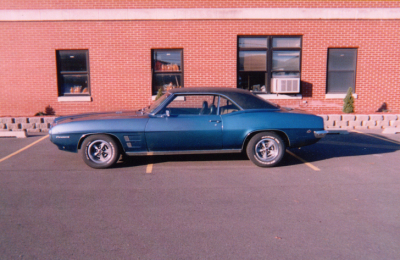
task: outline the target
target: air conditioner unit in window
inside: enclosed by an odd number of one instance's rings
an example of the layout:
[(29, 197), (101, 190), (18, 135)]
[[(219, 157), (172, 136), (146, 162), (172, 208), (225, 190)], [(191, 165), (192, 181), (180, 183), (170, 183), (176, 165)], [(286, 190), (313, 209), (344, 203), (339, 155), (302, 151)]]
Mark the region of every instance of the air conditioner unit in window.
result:
[(300, 79), (298, 78), (272, 78), (271, 81), (271, 92), (274, 93), (300, 93)]

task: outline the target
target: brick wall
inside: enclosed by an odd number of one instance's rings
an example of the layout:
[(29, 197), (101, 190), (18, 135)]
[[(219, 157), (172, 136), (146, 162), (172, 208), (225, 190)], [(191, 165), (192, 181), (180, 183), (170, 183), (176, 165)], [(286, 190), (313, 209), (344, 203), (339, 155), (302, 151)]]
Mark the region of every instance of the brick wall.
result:
[[(396, 113), (400, 111), (400, 75), (399, 71), (400, 47), (399, 20), (182, 20), (178, 21), (76, 21), (54, 22), (0, 22), (0, 51), (2, 55), (0, 62), (0, 116), (32, 116), (49, 105), (54, 109), (57, 115), (105, 110), (138, 109), (151, 103), (151, 49), (183, 48), (184, 66), (184, 87), (209, 86), (236, 87), (237, 43), (237, 35), (303, 35), (302, 62), (302, 100), (271, 100), (282, 105), (301, 108), (316, 113), (340, 113), (343, 103), (342, 99), (325, 99), (327, 55), (328, 48), (358, 48), (356, 91), (358, 98), (355, 102), (356, 113), (370, 113), (375, 111), (385, 102), (390, 110)], [(231, 1), (183, 1), (152, 1), (150, 6), (149, 1), (118, 1), (114, 6), (113, 1), (69, 1), (63, 4), (58, 1), (0, 1), (0, 9), (91, 8), (113, 8), (240, 7), (243, 2), (249, 7), (400, 7), (400, 2), (394, 1)], [(89, 55), (91, 90), (92, 102), (58, 102), (57, 97), (56, 51), (64, 49), (89, 49)]]
[(105, 9), (112, 8), (116, 9), (123, 8), (291, 8), (295, 7), (302, 8), (376, 8), (389, 8), (400, 7), (399, 1), (388, 0), (372, 1), (353, 0), (331, 1), (326, 1), (310, 0), (306, 1), (296, 0), (282, 0), (278, 1), (274, 0), (223, 0), (141, 0), (120, 0), (116, 1), (110, 0), (70, 0), (66, 1), (54, 0), (0, 0), (0, 9), (84, 9)]

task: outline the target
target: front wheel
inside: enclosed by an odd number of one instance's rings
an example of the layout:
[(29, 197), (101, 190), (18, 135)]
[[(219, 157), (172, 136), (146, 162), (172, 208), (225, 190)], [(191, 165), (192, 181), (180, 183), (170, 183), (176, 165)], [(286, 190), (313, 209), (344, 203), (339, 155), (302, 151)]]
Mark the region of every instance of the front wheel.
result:
[(257, 134), (251, 138), (246, 148), (247, 155), (252, 162), (258, 166), (263, 167), (269, 167), (277, 165), (282, 159), (284, 155), (285, 151), (285, 144), (280, 136), (272, 132), (263, 132)]
[(83, 148), (82, 155), (83, 161), (90, 167), (98, 169), (107, 168), (113, 165), (119, 158), (120, 154), (118, 146), (114, 139), (109, 136), (105, 135), (94, 135), (87, 137), (84, 141), (82, 145), (82, 150)]

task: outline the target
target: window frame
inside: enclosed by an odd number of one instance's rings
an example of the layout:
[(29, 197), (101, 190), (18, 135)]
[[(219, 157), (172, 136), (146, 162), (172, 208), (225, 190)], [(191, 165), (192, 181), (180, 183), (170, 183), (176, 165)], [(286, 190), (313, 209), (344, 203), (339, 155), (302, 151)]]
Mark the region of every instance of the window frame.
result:
[[(184, 88), (184, 64), (183, 53), (183, 49), (175, 48), (171, 49), (152, 49), (151, 52), (151, 65), (152, 81), (152, 85), (151, 90), (152, 96), (157, 95), (158, 91), (158, 89), (156, 85), (156, 77), (159, 75), (171, 75), (180, 76), (180, 88)], [(155, 56), (156, 52), (158, 52), (165, 51), (165, 52), (172, 51), (179, 51), (180, 53), (180, 61), (181, 67), (179, 71), (171, 70), (166, 70), (164, 71), (155, 69), (156, 65), (156, 61)], [(165, 93), (168, 89), (165, 89), (161, 92)]]
[[(355, 94), (356, 92), (357, 65), (358, 59), (358, 48), (349, 48), (345, 47), (347, 48), (328, 48), (327, 57), (327, 64), (326, 71), (327, 69), (326, 76), (326, 95), (336, 95), (346, 94), (348, 90), (341, 92), (335, 92), (329, 91), (329, 78), (330, 72), (346, 72), (353, 71), (354, 73), (354, 87), (352, 87), (352, 93)], [(355, 61), (354, 70), (338, 70), (336, 69), (330, 70), (329, 66), (331, 57), (330, 56), (330, 51), (332, 50), (354, 50), (355, 52)]]
[[(168, 96), (166, 100), (163, 100), (159, 106), (149, 113), (159, 117), (164, 117), (166, 113), (165, 111), (168, 110), (168, 106), (175, 101), (187, 101), (187, 97), (200, 96), (213, 96), (213, 103), (216, 107), (216, 114), (212, 114), (213, 115), (221, 116), (224, 115), (236, 112), (243, 110), (242, 108), (229, 98), (224, 95), (217, 94), (213, 93), (181, 93), (177, 94), (173, 94), (171, 98)], [(222, 107), (221, 100), (226, 100), (227, 105), (233, 106), (236, 109), (233, 111), (229, 111), (226, 113), (222, 113)], [(206, 116), (211, 114), (203, 114), (202, 115), (196, 114), (170, 114), (173, 116), (183, 115), (186, 116)]]
[[(90, 97), (91, 95), (90, 77), (89, 54), (89, 49), (62, 49), (60, 50), (56, 50), (57, 77), (58, 95), (59, 99), (62, 98), (67, 98), (77, 97), (78, 101), (80, 96), (85, 98), (81, 101), (86, 101), (85, 97)], [(70, 52), (83, 53), (85, 54), (86, 70), (79, 71), (69, 70), (61, 70), (62, 66), (62, 61), (60, 56), (62, 52)], [(87, 76), (87, 93), (65, 93), (64, 87), (64, 83), (63, 78), (65, 75), (78, 76)]]
[[(302, 49), (303, 43), (303, 39), (302, 35), (255, 35), (257, 36), (249, 35), (238, 35), (237, 40), (237, 80), (236, 84), (237, 88), (241, 88), (239, 86), (240, 81), (239, 78), (241, 73), (264, 73), (264, 80), (266, 91), (253, 91), (254, 93), (261, 94), (271, 94), (271, 81), (273, 73), (278, 72), (299, 73), (299, 79), (301, 80)], [(266, 58), (267, 62), (265, 71), (248, 71), (240, 70), (240, 51), (266, 51)], [(299, 51), (299, 70), (297, 71), (292, 70), (288, 71), (277, 70), (273, 70), (273, 55), (274, 51)], [(267, 38), (267, 47), (262, 47), (258, 48), (254, 47), (240, 47), (239, 43), (242, 38)], [(300, 47), (273, 47), (273, 40), (277, 38), (298, 38), (300, 41)]]
[[(190, 94), (192, 93), (187, 93), (183, 94), (177, 94), (157, 113), (162, 115), (166, 112), (163, 110), (177, 109), (181, 110), (185, 109), (185, 108), (189, 110), (198, 109), (199, 111), (195, 113), (171, 113), (171, 116), (207, 116), (212, 114), (205, 113), (207, 114), (200, 114), (199, 112), (201, 111), (203, 102), (206, 101), (206, 97), (212, 97), (213, 102), (207, 102), (208, 104), (208, 109), (211, 105), (215, 105), (216, 113), (212, 115), (219, 115), (218, 112), (219, 103), (220, 97), (218, 94), (200, 93)], [(188, 102), (187, 106), (175, 107), (168, 107), (172, 104), (175, 105), (177, 104), (173, 104), (175, 101), (180, 102)], [(192, 99), (194, 97), (200, 97), (200, 99), (196, 101), (194, 100), (189, 100), (187, 99)], [(200, 107), (199, 105), (198, 107), (199, 103), (193, 103), (193, 101), (195, 102), (200, 101)]]

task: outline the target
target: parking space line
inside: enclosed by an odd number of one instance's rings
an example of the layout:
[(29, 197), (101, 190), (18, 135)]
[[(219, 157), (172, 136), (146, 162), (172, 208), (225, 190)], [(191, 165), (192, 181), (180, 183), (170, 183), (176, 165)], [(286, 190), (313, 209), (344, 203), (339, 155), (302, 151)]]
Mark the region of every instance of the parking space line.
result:
[(297, 159), (301, 161), (307, 166), (314, 170), (315, 171), (320, 171), (320, 169), (312, 164), (306, 161), (300, 157), (288, 150), (286, 150), (286, 152)]
[(45, 136), (36, 141), (13, 153), (1, 159), (0, 158), (0, 162), (2, 162), (17, 154), (18, 154), (34, 145), (47, 138), (48, 137), (50, 136), (48, 135)]
[(152, 173), (153, 165), (154, 164), (148, 164), (146, 168), (146, 173), (148, 174)]
[(381, 137), (367, 133), (361, 132), (362, 131), (352, 130), (352, 132), (353, 132), (365, 135), (376, 138), (382, 140), (393, 143), (399, 145), (400, 145), (400, 142), (393, 140)]
[(153, 161), (152, 157), (154, 153), (152, 152), (148, 152), (147, 155), (150, 156), (150, 163), (147, 165), (146, 170), (146, 174), (150, 174), (152, 173), (153, 165), (152, 161)]

